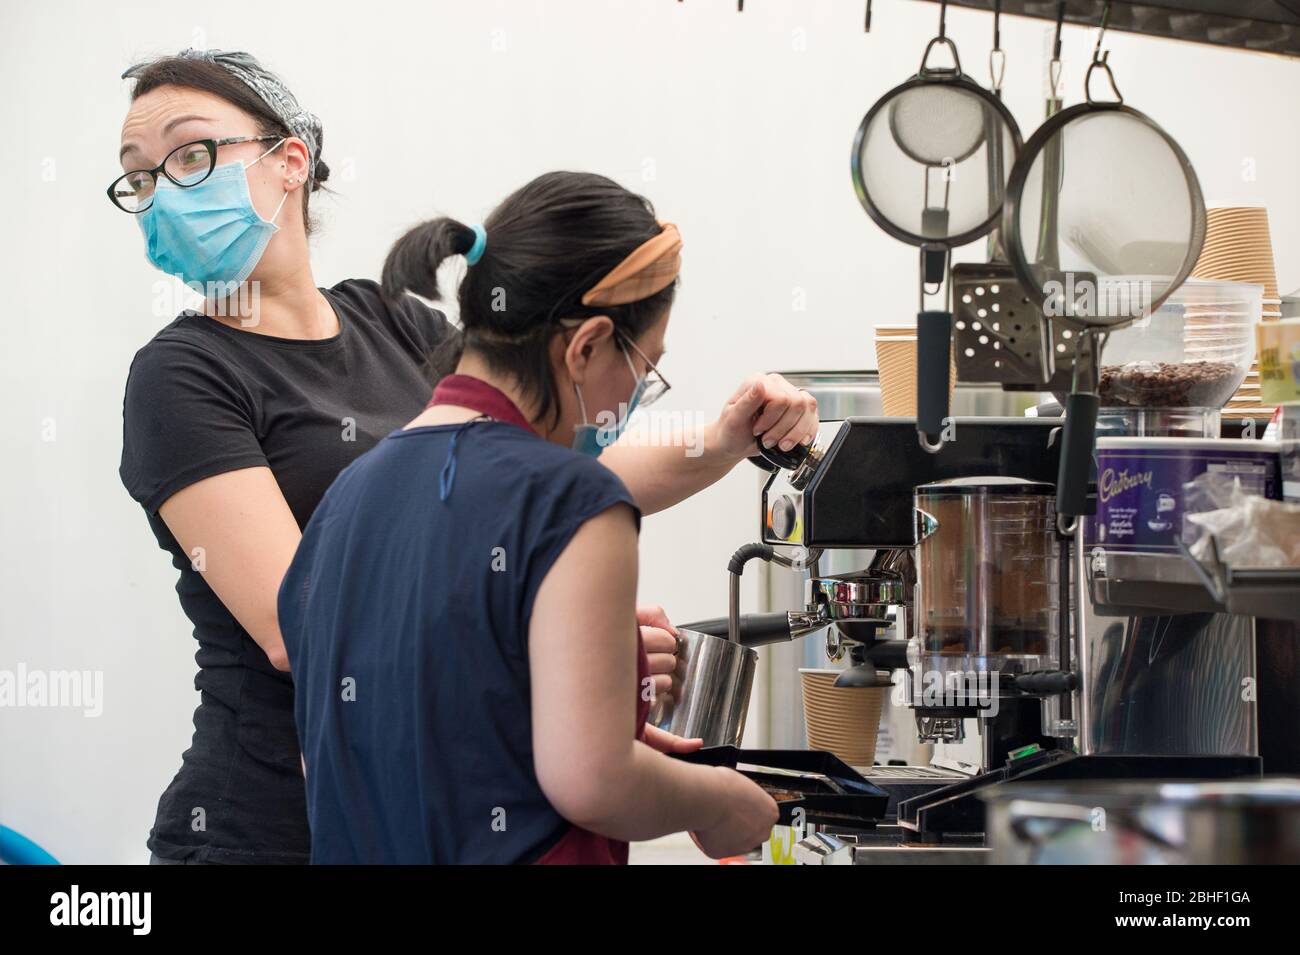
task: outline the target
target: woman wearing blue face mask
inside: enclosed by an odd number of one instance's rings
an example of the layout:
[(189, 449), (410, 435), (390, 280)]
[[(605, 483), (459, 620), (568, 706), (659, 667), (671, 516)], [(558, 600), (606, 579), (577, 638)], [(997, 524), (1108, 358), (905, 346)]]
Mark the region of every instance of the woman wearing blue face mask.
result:
[(649, 669), (634, 618), (639, 510), (623, 481), (592, 458), (621, 430), (631, 407), (648, 404), (668, 388), (658, 371), (680, 260), (681, 240), (674, 225), (656, 222), (647, 202), (600, 175), (560, 172), (543, 175), (506, 198), (480, 228), (443, 218), (418, 226), (397, 243), (384, 270), (385, 289), (438, 297), (436, 274), (444, 259), (462, 253), (471, 264), (458, 292), (465, 347), (455, 373), (438, 384), (429, 408), (343, 472), (316, 511), (280, 590), (280, 621), (296, 680), (296, 716), (306, 764), (313, 861), (323, 863), (619, 863), (627, 860), (627, 842), (687, 829), (715, 858), (747, 851), (764, 841), (777, 817), (776, 803), (759, 786), (730, 770), (684, 764), (655, 751), (663, 742), (647, 725)]
[[(121, 139), (122, 170), (108, 190), (110, 200), (139, 223), (148, 260), (204, 295), (203, 308), (180, 314), (136, 354), (126, 386), (121, 478), (179, 573), (177, 590), (198, 642), (194, 736), (181, 768), (161, 798), (149, 845), (158, 862), (305, 862), (309, 852), (301, 763), (292, 714), (293, 688), (276, 611), (276, 592), (306, 524), (328, 486), (346, 466), (425, 407), (441, 364), (436, 356), (459, 348), (460, 335), (440, 313), (409, 297), (390, 301), (372, 281), (352, 280), (318, 289), (310, 268), (308, 198), (327, 177), (321, 124), (276, 77), (245, 53), (188, 51), (129, 69), (135, 84)], [(600, 461), (621, 476), (643, 513), (666, 507), (718, 479), (746, 453), (756, 430), (770, 443), (807, 441), (816, 427), (815, 405), (783, 381), (771, 376), (748, 383), (702, 436), (704, 454), (687, 458), (678, 447), (610, 448)], [(641, 611), (654, 679), (663, 688), (673, 667), (671, 629), (661, 611)], [(600, 385), (584, 399), (606, 409)]]

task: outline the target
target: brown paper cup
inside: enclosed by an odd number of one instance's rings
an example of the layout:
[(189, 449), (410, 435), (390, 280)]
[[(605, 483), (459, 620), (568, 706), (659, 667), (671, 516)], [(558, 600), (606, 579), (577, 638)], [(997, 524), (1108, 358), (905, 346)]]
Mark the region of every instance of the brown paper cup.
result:
[(916, 413), (917, 367), (917, 343), (915, 338), (900, 338), (877, 338), (875, 344), (884, 415), (890, 417), (914, 417)]
[(870, 766), (874, 759), (880, 720), (889, 692), (889, 687), (871, 687), (837, 688), (833, 684), (841, 670), (800, 669), (808, 744), (811, 749), (830, 752), (851, 766)]
[[(917, 391), (917, 342), (915, 337), (900, 337), (877, 338), (875, 344), (882, 399), (882, 413), (888, 417), (915, 417), (917, 413), (916, 407)], [(955, 353), (949, 367), (948, 391), (949, 405), (951, 407), (956, 380)]]

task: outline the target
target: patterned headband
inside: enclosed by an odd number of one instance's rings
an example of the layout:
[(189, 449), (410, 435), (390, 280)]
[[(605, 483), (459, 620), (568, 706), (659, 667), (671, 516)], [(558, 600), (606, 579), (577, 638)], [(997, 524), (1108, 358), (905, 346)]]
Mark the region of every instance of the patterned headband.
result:
[(660, 222), (661, 232), (633, 250), (624, 260), (582, 296), (582, 305), (599, 307), (625, 304), (648, 298), (671, 284), (679, 274), (681, 262), (680, 252), (683, 243), (676, 226), (671, 223)]
[[(287, 127), (293, 135), (304, 141), (309, 151), (311, 175), (315, 179), (323, 142), (323, 127), (318, 117), (302, 108), (293, 94), (277, 76), (264, 68), (255, 57), (245, 52), (233, 51), (203, 50), (188, 48), (175, 55), (179, 59), (203, 60), (221, 67), (248, 86)], [(137, 78), (156, 61), (150, 60), (132, 66), (122, 73), (122, 78)]]

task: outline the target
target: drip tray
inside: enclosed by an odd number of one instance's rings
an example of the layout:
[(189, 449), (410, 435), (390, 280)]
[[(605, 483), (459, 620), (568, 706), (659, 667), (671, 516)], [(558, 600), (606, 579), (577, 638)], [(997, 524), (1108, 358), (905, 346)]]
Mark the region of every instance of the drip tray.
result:
[(969, 774), (950, 769), (927, 766), (874, 766), (863, 768), (854, 767), (863, 776), (869, 780), (877, 782), (899, 780), (926, 780), (957, 781), (968, 778)]
[(970, 774), (951, 769), (932, 766), (885, 765), (855, 768), (866, 781), (889, 795), (889, 801), (884, 814), (885, 821), (894, 822), (897, 818), (898, 804), (912, 798), (926, 795), (936, 790), (959, 783), (970, 778)]

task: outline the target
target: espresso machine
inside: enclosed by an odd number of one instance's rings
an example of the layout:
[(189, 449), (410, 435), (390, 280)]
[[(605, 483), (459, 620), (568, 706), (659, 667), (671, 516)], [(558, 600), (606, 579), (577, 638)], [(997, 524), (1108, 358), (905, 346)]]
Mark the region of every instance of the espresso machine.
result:
[[(1212, 613), (1150, 616), (1104, 603), (1105, 591), (1094, 586), (1082, 521), (1070, 535), (1061, 534), (1055, 508), (1062, 425), (1060, 418), (955, 418), (950, 439), (937, 455), (918, 446), (912, 418), (846, 418), (800, 454), (767, 456), (770, 473), (761, 493), (761, 542), (742, 549), (732, 564), (733, 595), (746, 559), (770, 559), (808, 571), (805, 606), (789, 614), (792, 635), (824, 628), (827, 656), (847, 662), (837, 686), (893, 686), (889, 704), (911, 709), (919, 740), (934, 744), (931, 765), (854, 767), (891, 797), (878, 818), (800, 832), (804, 855), (862, 862), (983, 862), (986, 840), (983, 795), (1009, 781), (1185, 779), (1212, 780), (1260, 775), (1256, 702), (1233, 689), (1255, 677), (1252, 620)], [(859, 572), (820, 577), (820, 556), (832, 549), (868, 550), (874, 556)]]

